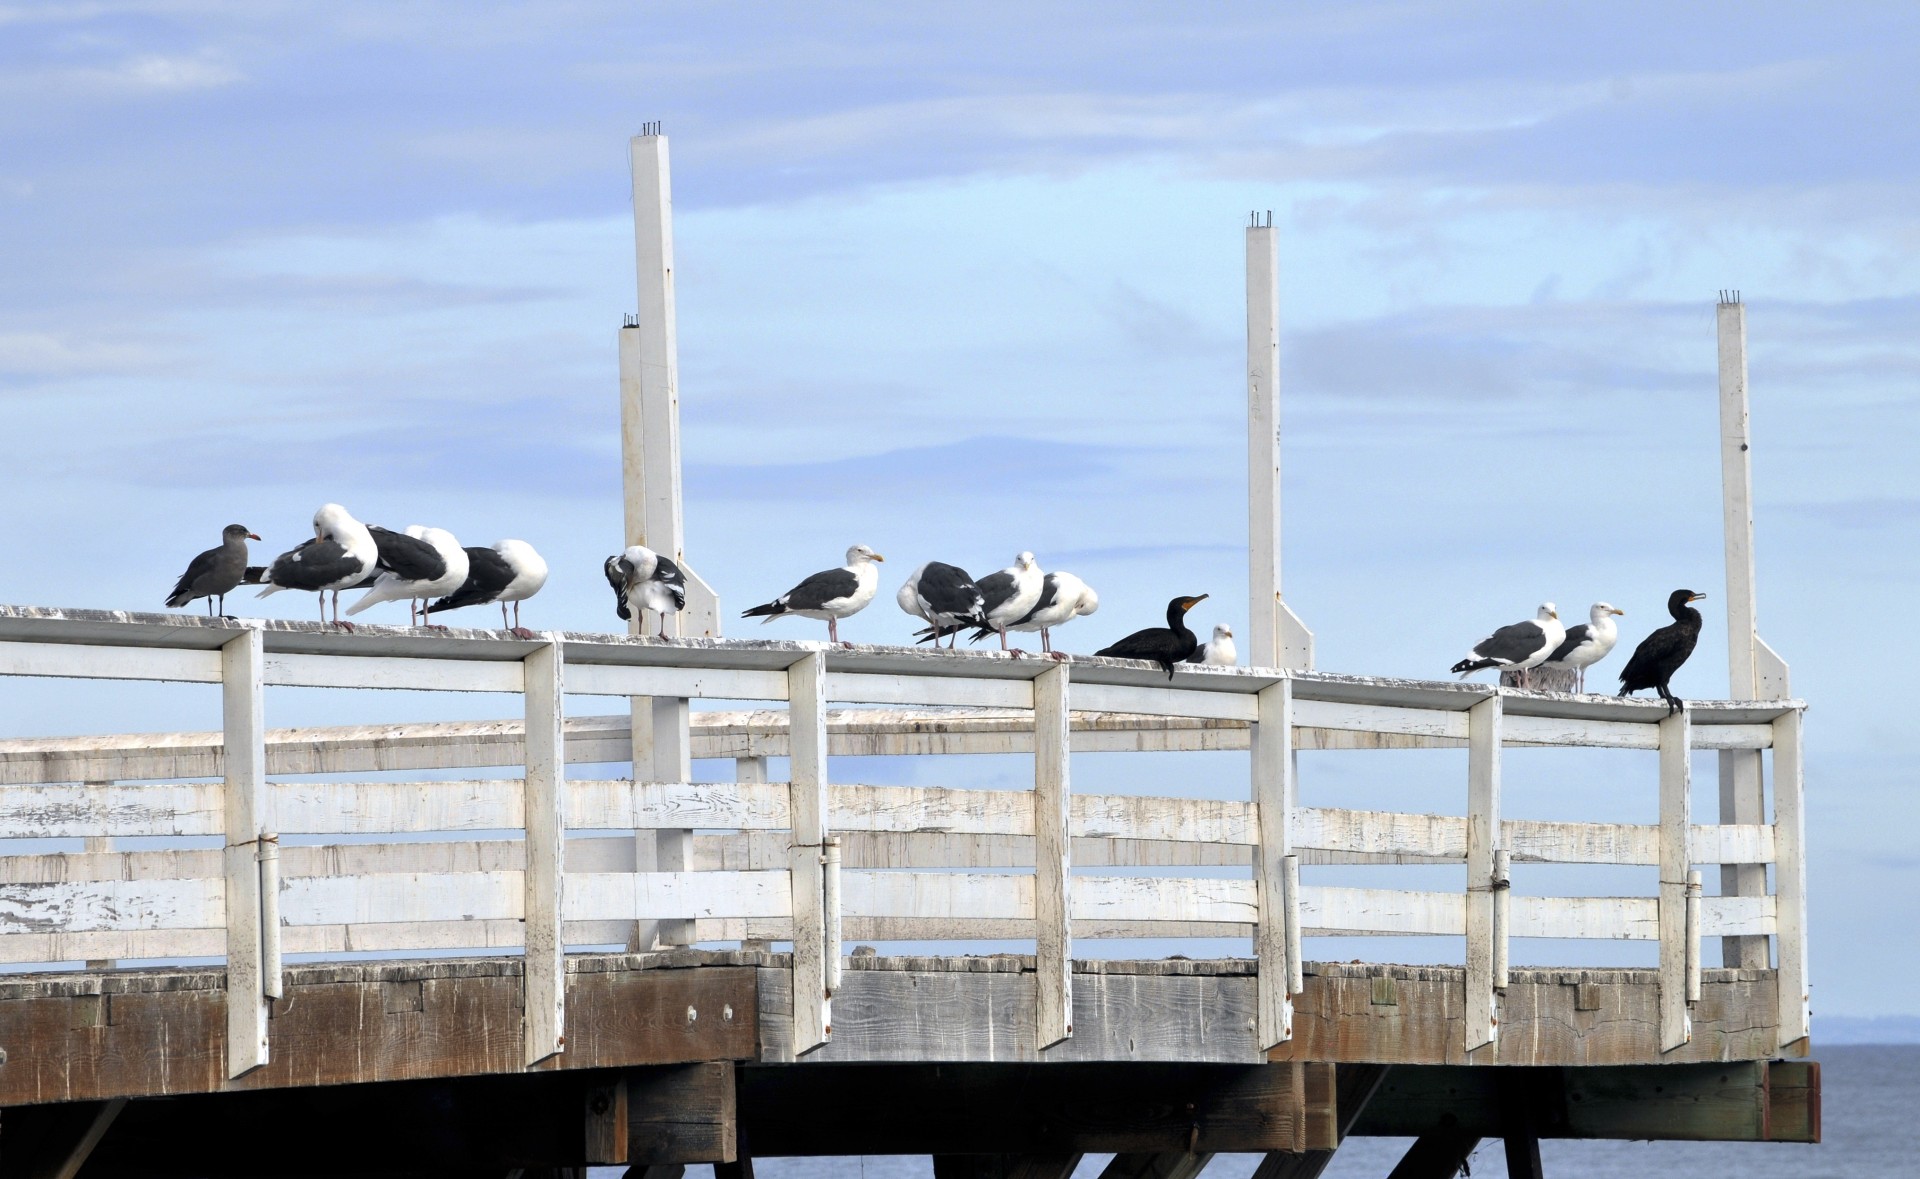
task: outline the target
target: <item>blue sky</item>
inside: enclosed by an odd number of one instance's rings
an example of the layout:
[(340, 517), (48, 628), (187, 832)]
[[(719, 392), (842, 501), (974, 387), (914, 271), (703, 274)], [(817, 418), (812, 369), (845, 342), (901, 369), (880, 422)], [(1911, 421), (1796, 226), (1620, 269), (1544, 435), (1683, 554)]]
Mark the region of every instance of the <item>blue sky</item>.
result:
[[(1730, 286), (1749, 303), (1762, 627), (1809, 701), (1817, 995), (1830, 1014), (1914, 1010), (1868, 980), (1920, 967), (1920, 944), (1887, 934), (1863, 899), (1912, 896), (1920, 882), (1902, 688), (1920, 648), (1903, 619), (1916, 581), (1920, 120), (1911, 74), (1920, 14), (1904, 6), (1418, 4), (969, 6), (966, 12), (851, 5), (0, 3), (0, 493), (0, 601), (155, 609), (184, 560), (237, 518), (283, 549), (324, 499), (386, 524), (442, 523), (471, 545), (522, 535), (556, 566), (531, 625), (613, 628), (597, 563), (619, 540), (614, 334), (633, 302), (626, 141), (643, 120), (663, 119), (673, 142), (690, 555), (732, 609), (765, 599), (862, 540), (906, 568), (935, 555), (985, 571), (1027, 548), (1101, 587), (1103, 611), (1063, 632), (1080, 651), (1144, 624), (1174, 592), (1211, 592), (1204, 620), (1244, 621), (1241, 229), (1248, 209), (1272, 209), (1281, 231), (1287, 590), (1330, 670), (1436, 676), (1477, 636), (1552, 597), (1571, 615), (1600, 597), (1625, 607), (1632, 642), (1679, 584), (1721, 596), (1712, 299)], [(98, 691), (64, 686), (9, 693), (16, 731), (75, 732)], [(1718, 612), (1679, 691), (1725, 693)], [(196, 724), (159, 693), (118, 696), (138, 725)], [(847, 627), (855, 639), (898, 639), (902, 620), (886, 600)], [(278, 597), (266, 612), (304, 618), (311, 602)]]

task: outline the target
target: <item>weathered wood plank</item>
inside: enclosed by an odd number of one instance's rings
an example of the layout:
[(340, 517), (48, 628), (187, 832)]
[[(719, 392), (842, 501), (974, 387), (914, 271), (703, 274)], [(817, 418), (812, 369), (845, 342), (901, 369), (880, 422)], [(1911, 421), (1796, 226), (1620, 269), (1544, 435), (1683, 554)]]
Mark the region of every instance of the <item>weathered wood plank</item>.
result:
[[(221, 970), (205, 968), (84, 980), (94, 994), (67, 994), (49, 981), (43, 995), (0, 999), (0, 1042), (9, 1046), (9, 1061), (0, 1071), (0, 1105), (162, 1096), (519, 1072), (523, 1066), (521, 970), (515, 959), (289, 967), (287, 997), (274, 1003), (268, 1062), (236, 1079), (229, 1079), (224, 1049), (225, 997)], [(617, 1068), (645, 1064), (751, 1058), (758, 1051), (754, 968), (713, 966), (695, 970), (577, 969), (570, 972), (565, 1051), (541, 1066), (550, 1069)]]
[(1036, 945), (1036, 1048), (1042, 1051), (1073, 1035), (1071, 955), (1071, 803), (1069, 731), (1069, 670), (1064, 664), (1044, 670), (1030, 685), (1034, 714), (1034, 787), (1031, 810), (1035, 841), (1034, 909)]
[(1466, 839), (1467, 892), (1464, 901), (1464, 931), (1466, 939), (1466, 1051), (1470, 1054), (1497, 1039), (1499, 1026), (1494, 984), (1493, 895), (1494, 856), (1501, 843), (1501, 752), (1504, 722), (1501, 696), (1497, 694), (1472, 706), (1468, 713), (1469, 740)]
[[(530, 1066), (565, 1049), (565, 953), (561, 930), (565, 901), (564, 835), (563, 684), (564, 671), (560, 643), (551, 640), (526, 655), (523, 666), (526, 747), (524, 837), (526, 868), (522, 875), (524, 935), (524, 1063)], [(457, 895), (466, 896), (466, 890), (456, 887)]]
[(1684, 705), (1659, 724), (1659, 844), (1660, 854), (1658, 907), (1659, 920), (1662, 1050), (1669, 1051), (1685, 1044), (1690, 1037), (1690, 1010), (1687, 1002), (1688, 948), (1686, 921), (1686, 896), (1690, 854), (1691, 763), (1690, 714)]
[(1286, 859), (1292, 851), (1292, 821), (1294, 811), (1291, 680), (1284, 680), (1258, 693), (1258, 721), (1253, 736), (1251, 793), (1258, 818), (1258, 845), (1253, 849), (1258, 906), (1255, 951), (1258, 962), (1258, 1040), (1263, 1050), (1290, 1037), (1292, 1010), (1288, 985), (1294, 973), (1287, 938), (1290, 908), (1297, 924), (1299, 897), (1287, 888)]
[(628, 1110), (628, 1155), (621, 1161), (636, 1165), (733, 1162), (738, 1156), (738, 1122), (735, 1071), (731, 1061), (717, 1061), (671, 1067), (630, 1070), (624, 1075)]
[(1803, 715), (1798, 709), (1774, 721), (1774, 785), (1777, 862), (1776, 875), (1778, 939), (1778, 974), (1781, 1051), (1802, 1050), (1810, 1031), (1810, 998), (1806, 941), (1807, 921), (1805, 878)]
[(473, 660), (335, 655), (277, 652), (265, 657), (263, 669), (264, 683), (278, 687), (324, 687), (402, 690), (519, 693), (524, 683), (518, 663)]
[(225, 922), (228, 996), (226, 1033), (229, 1077), (236, 1077), (267, 1062), (269, 1005), (265, 992), (262, 902), (257, 858), (267, 817), (264, 745), (263, 636), (259, 628), (248, 628), (221, 648), (224, 758), (224, 856), (223, 917)]
[(827, 921), (824, 910), (823, 847), (831, 817), (827, 761), (825, 655), (814, 651), (788, 668), (790, 733), (792, 747), (788, 803), (792, 833), (789, 862), (792, 921), (792, 1050), (802, 1055), (815, 1051), (832, 1036), (833, 1022), (826, 958)]
[[(1501, 1036), (1493, 1047), (1473, 1056), (1476, 1065), (1582, 1065), (1714, 1061), (1764, 1058), (1772, 1052), (1776, 1022), (1774, 983), (1771, 971), (1703, 971), (1702, 1001), (1694, 1007), (1694, 1040), (1670, 1052), (1661, 1051), (1658, 973), (1650, 970), (1538, 970), (1514, 968), (1502, 1004)], [(1311, 968), (1303, 995), (1296, 998), (1295, 1037), (1271, 1050), (1272, 1059), (1359, 1061), (1390, 1064), (1464, 1064), (1462, 967), (1371, 967), (1324, 964)], [(1395, 1002), (1376, 1004), (1375, 986), (1382, 978), (1389, 981)], [(1584, 982), (1596, 1001), (1587, 1009), (1579, 1004)]]

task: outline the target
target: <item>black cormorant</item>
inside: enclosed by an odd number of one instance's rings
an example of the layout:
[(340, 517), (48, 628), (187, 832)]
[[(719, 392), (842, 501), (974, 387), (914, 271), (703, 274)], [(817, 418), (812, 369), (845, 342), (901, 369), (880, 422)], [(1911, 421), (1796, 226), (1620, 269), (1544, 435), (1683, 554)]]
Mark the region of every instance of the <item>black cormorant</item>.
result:
[(1197, 637), (1186, 625), (1184, 619), (1189, 610), (1209, 595), (1203, 595), (1172, 598), (1167, 607), (1167, 626), (1163, 628), (1149, 628), (1137, 631), (1096, 652), (1100, 656), (1148, 660), (1160, 664), (1172, 679), (1176, 665), (1187, 660), (1200, 645)]
[(1681, 702), (1673, 696), (1669, 688), (1670, 677), (1684, 664), (1694, 650), (1703, 621), (1701, 614), (1688, 604), (1707, 596), (1687, 589), (1677, 589), (1668, 598), (1668, 609), (1675, 621), (1652, 632), (1638, 646), (1620, 674), (1621, 697), (1645, 688), (1653, 688), (1669, 705), (1669, 715), (1680, 708)]

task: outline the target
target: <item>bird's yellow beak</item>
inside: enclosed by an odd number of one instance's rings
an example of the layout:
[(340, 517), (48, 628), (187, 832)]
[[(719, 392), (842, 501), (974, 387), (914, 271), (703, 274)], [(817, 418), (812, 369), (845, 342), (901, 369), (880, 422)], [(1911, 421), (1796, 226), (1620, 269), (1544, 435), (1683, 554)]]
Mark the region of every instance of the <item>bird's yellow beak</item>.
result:
[(878, 562), (884, 562), (885, 558), (881, 555), (877, 553), (873, 554), (873, 559)]
[(1611, 615), (1625, 616), (1625, 611), (1615, 608), (1609, 611)]

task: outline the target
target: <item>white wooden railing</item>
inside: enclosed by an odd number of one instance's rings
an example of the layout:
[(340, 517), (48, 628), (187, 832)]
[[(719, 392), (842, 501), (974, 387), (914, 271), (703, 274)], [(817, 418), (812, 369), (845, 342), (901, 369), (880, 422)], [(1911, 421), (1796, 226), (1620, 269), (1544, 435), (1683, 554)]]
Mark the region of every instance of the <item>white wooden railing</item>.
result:
[[(1770, 936), (1775, 940), (1782, 1044), (1807, 1034), (1799, 703), (1697, 703), (1670, 718), (1658, 703), (1500, 691), (1486, 686), (1207, 667), (1165, 674), (1130, 663), (769, 642), (679, 643), (555, 632), (526, 642), (494, 632), (328, 631), (313, 625), (0, 607), (0, 675), (220, 683), (223, 733), (0, 740), (0, 840), (86, 839), (85, 850), (0, 856), (0, 964), (225, 956), (231, 995), (229, 1060), (235, 1076), (266, 1059), (266, 1015), (286, 954), (524, 947), (528, 1062), (563, 1050), (564, 946), (631, 942), (642, 929), (676, 943), (755, 938), (792, 942), (797, 1050), (827, 1039), (843, 940), (1033, 939), (1041, 1046), (1071, 1036), (1073, 938), (1251, 936), (1259, 963), (1259, 1043), (1287, 1040), (1304, 935), (1464, 935), (1468, 1051), (1494, 1041), (1511, 937), (1657, 940), (1665, 1048), (1686, 1043), (1705, 936)], [(1517, 744), (1659, 751), (1655, 824), (1509, 820), (1501, 812), (1501, 750)], [(1469, 764), (1461, 814), (1407, 814), (1297, 805), (1292, 772), (1298, 748), (1466, 747)], [(522, 693), (525, 721), (270, 731), (264, 726), (266, 688), (286, 686)], [(645, 699), (771, 702), (783, 708), (694, 718), (691, 755), (735, 757), (733, 784), (567, 777), (567, 764), (629, 763), (653, 725), (563, 716), (563, 695)], [(1226, 787), (1239, 798), (1135, 797), (1072, 789), (1071, 750), (1127, 748), (1252, 748), (1250, 782)], [(841, 752), (1032, 752), (1031, 791), (829, 783), (826, 756)], [(1689, 813), (1689, 750), (1773, 750), (1774, 822), (1696, 826)], [(1654, 896), (1517, 897), (1507, 887), (1514, 864), (1638, 864), (1659, 868)], [(1300, 885), (1300, 863), (1466, 864), (1465, 892)], [(269, 774), (524, 765), (521, 779), (286, 781)], [(1700, 896), (1698, 864), (1774, 865), (1772, 895)], [(114, 850), (115, 838), (223, 836), (223, 849)], [(768, 755), (790, 758), (789, 782), (765, 782)], [(1156, 875), (1077, 875), (1074, 868), (1154, 868)], [(1218, 876), (1220, 866), (1250, 866), (1247, 878)], [(829, 711), (828, 701), (884, 708)]]

